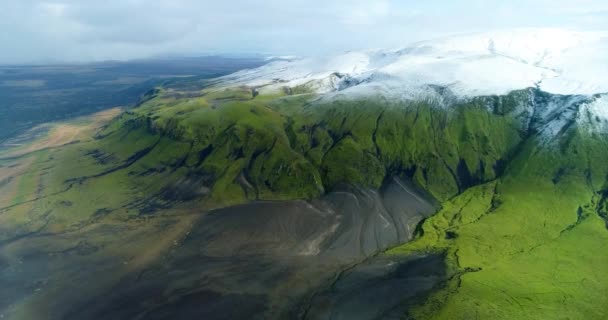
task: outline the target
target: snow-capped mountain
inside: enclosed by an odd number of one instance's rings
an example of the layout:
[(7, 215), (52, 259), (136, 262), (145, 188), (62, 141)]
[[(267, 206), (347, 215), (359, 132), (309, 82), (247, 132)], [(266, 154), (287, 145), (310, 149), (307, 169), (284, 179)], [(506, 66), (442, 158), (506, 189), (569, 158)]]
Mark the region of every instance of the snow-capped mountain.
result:
[(608, 32), (581, 32), (551, 29), (518, 29), (452, 37), (416, 43), (397, 50), (377, 50), (347, 53), (331, 57), (294, 59), (275, 61), (257, 69), (242, 71), (224, 78), (231, 85), (238, 84), (255, 86), (263, 90), (274, 90), (282, 88), (303, 86), (318, 93), (342, 91), (354, 94), (377, 93), (407, 96), (413, 95), (425, 86), (434, 85), (445, 87), (459, 97), (508, 93), (513, 90), (534, 87), (554, 94), (574, 94), (589, 95), (608, 91)]

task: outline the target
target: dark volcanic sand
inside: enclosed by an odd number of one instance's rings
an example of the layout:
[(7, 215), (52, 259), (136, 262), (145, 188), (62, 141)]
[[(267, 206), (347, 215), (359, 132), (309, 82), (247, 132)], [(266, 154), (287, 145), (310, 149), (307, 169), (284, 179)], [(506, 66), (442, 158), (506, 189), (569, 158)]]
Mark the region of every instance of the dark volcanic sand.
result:
[[(216, 210), (197, 218), (185, 238), (175, 244), (169, 252), (155, 258), (129, 273), (127, 262), (106, 253), (117, 244), (145, 248), (146, 241), (169, 231), (177, 221), (169, 220), (142, 231), (135, 227), (115, 226), (99, 227), (78, 235), (27, 239), (0, 247), (0, 285), (4, 288), (0, 294), (0, 313), (7, 318), (23, 318), (23, 312), (16, 307), (25, 303), (30, 319), (43, 314), (51, 319), (281, 319), (290, 318), (319, 319), (370, 319), (399, 317), (405, 314), (409, 301), (427, 292), (446, 277), (441, 256), (411, 257), (389, 257), (375, 254), (387, 248), (410, 240), (418, 223), (436, 211), (436, 202), (404, 181), (393, 178), (380, 192), (352, 187), (345, 187), (318, 200), (308, 201), (258, 202)], [(67, 251), (57, 252), (51, 242), (80, 243)], [(18, 256), (21, 260), (9, 261), (3, 256)]]

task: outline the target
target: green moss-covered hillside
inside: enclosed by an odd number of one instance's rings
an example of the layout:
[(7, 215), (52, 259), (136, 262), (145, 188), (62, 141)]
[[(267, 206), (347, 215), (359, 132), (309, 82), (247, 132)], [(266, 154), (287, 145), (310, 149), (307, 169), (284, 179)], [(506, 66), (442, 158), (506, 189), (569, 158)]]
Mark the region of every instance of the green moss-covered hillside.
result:
[(606, 136), (594, 134), (573, 126), (549, 146), (533, 138), (526, 142), (509, 164), (504, 174), (494, 181), (474, 187), (445, 203), (442, 210), (423, 224), (421, 234), (416, 241), (391, 250), (389, 254), (410, 254), (414, 252), (445, 252), (453, 275), (450, 281), (414, 311), (412, 317), (419, 319), (604, 319), (608, 311), (608, 275), (604, 271), (608, 265), (605, 249), (608, 244), (608, 221), (605, 214), (608, 147)]
[[(515, 92), (504, 98), (491, 97), (481, 98), (446, 109), (420, 102), (389, 102), (382, 99), (339, 100), (331, 102), (315, 101), (312, 95), (260, 96), (248, 88), (204, 92), (196, 96), (184, 97), (172, 91), (160, 92), (138, 107), (124, 114), (101, 133), (96, 152), (113, 157), (116, 163), (128, 163), (131, 156), (141, 158), (130, 170), (133, 177), (163, 176), (165, 199), (170, 200), (183, 185), (195, 184), (205, 186), (204, 201), (212, 206), (221, 206), (256, 199), (287, 199), (316, 197), (342, 183), (374, 187), (379, 187), (385, 178), (392, 175), (408, 175), (439, 199), (444, 200), (454, 196), (469, 187), (495, 178), (527, 134), (528, 128), (514, 113), (531, 92)], [(146, 146), (135, 151), (140, 153), (123, 153), (122, 147), (148, 140)], [(164, 160), (170, 154), (173, 161)], [(166, 147), (172, 150), (161, 151)]]
[(17, 174), (20, 178), (0, 180), (0, 188), (4, 193), (0, 214), (0, 243), (9, 243), (25, 236), (80, 231), (99, 221), (139, 221), (156, 213), (193, 207), (204, 210), (239, 204), (254, 200), (315, 199), (343, 184), (379, 188), (392, 176), (408, 177), (442, 203), (441, 211), (421, 224), (416, 240), (388, 252), (389, 256), (417, 253), (445, 253), (451, 278), (408, 314), (417, 319), (602, 319), (608, 317), (608, 255), (603, 251), (608, 245), (608, 200), (608, 138), (604, 134), (577, 127), (573, 121), (549, 141), (536, 131), (540, 120), (534, 111), (552, 97), (535, 89), (516, 91), (504, 96), (479, 97), (443, 106), (431, 102), (395, 101), (381, 97), (326, 99), (301, 91), (261, 96), (254, 88), (242, 88), (191, 90), (160, 89), (150, 92), (139, 106), (127, 110), (94, 134), (68, 144), (18, 155), (0, 154), (0, 169)]

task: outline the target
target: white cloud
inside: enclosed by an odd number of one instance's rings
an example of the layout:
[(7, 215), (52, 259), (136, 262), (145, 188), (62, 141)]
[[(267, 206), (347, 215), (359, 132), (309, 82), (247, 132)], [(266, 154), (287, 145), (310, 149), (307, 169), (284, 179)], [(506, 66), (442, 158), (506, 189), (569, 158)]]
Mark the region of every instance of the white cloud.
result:
[(67, 5), (63, 3), (49, 2), (44, 2), (39, 4), (38, 3), (38, 8), (41, 12), (41, 15), (45, 15), (53, 17), (60, 18), (64, 16), (67, 10)]
[(78, 0), (0, 0), (0, 41), (3, 45), (0, 55), (0, 63), (44, 62), (49, 61), (81, 61), (111, 59), (127, 59), (170, 54), (191, 55), (222, 52), (284, 54), (306, 55), (372, 47), (401, 46), (411, 42), (452, 33), (479, 31), (497, 28), (528, 27), (560, 27), (580, 29), (608, 29), (608, 4), (603, 0), (582, 0), (575, 5), (569, 0), (496, 0), (492, 1), (470, 0), (456, 1), (442, 0), (417, 1), (411, 0), (293, 0), (289, 1), (279, 0), (104, 0), (100, 1)]
[(373, 1), (355, 2), (348, 6), (344, 13), (343, 22), (347, 24), (364, 25), (372, 25), (388, 17), (390, 10), (390, 5), (389, 1), (384, 1), (381, 0), (377, 1)]

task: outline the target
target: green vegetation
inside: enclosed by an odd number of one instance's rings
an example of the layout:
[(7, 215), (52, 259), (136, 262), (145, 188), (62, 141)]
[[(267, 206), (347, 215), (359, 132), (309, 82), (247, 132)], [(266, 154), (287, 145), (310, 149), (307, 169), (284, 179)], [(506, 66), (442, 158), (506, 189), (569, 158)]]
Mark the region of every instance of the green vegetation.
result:
[(453, 277), (448, 284), (413, 312), (414, 318), (435, 319), (602, 319), (606, 316), (608, 276), (604, 271), (608, 265), (608, 255), (602, 254), (608, 243), (608, 231), (602, 218), (605, 181), (608, 171), (604, 161), (608, 155), (605, 139), (572, 129), (563, 136), (559, 144), (539, 146), (538, 141), (530, 140), (512, 162), (504, 175), (496, 181), (470, 189), (446, 203), (440, 213), (427, 220), (422, 227), (422, 234), (416, 241), (391, 250), (388, 254), (408, 254), (414, 252), (446, 252)]
[[(47, 221), (46, 228), (60, 230), (78, 227), (102, 218), (127, 219), (178, 206), (191, 206), (210, 209), (257, 200), (307, 199), (318, 197), (342, 183), (379, 188), (386, 178), (395, 175), (408, 176), (440, 200), (447, 200), (472, 186), (495, 179), (524, 138), (528, 129), (514, 113), (522, 102), (528, 100), (531, 90), (515, 92), (505, 97), (483, 97), (446, 109), (422, 102), (391, 102), (375, 97), (356, 100), (316, 101), (312, 94), (288, 94), (260, 95), (254, 88), (238, 88), (185, 91), (169, 88), (150, 91), (140, 105), (122, 114), (98, 132), (95, 138), (84, 138), (78, 143), (51, 149), (40, 157), (21, 180), (21, 184), (37, 192), (28, 197), (20, 196), (9, 205), (2, 205), (3, 219), (21, 221), (25, 209), (27, 216)], [(6, 238), (37, 230), (27, 223), (19, 226), (5, 225), (0, 228)], [(28, 185), (28, 177), (40, 177), (36, 185)], [(37, 153), (13, 160), (19, 162)]]
[[(257, 199), (273, 200), (316, 197), (342, 183), (379, 187), (387, 176), (398, 174), (410, 175), (439, 199), (447, 199), (477, 183), (494, 179), (501, 169), (501, 165), (521, 142), (526, 128), (512, 116), (490, 111), (495, 98), (480, 99), (446, 110), (424, 103), (396, 103), (380, 102), (374, 99), (328, 102), (310, 102), (311, 95), (285, 95), (261, 96), (247, 88), (235, 88), (222, 91), (204, 91), (186, 98), (172, 90), (163, 91), (118, 119), (101, 134), (100, 150), (122, 160), (130, 155), (119, 149), (130, 145), (118, 142), (135, 135), (162, 137), (183, 145), (171, 153), (182, 162), (164, 163), (174, 170), (183, 169), (190, 176), (204, 177), (205, 186), (211, 190), (205, 201), (211, 206), (221, 206)], [(150, 161), (157, 161), (148, 154), (137, 163), (136, 168)], [(505, 109), (510, 102), (498, 103)], [(528, 94), (516, 91), (515, 96)]]
[(188, 207), (210, 209), (257, 200), (308, 199), (318, 197), (342, 183), (379, 188), (387, 178), (396, 175), (407, 176), (442, 202), (441, 212), (422, 223), (417, 240), (386, 252), (395, 255), (434, 252), (445, 253), (452, 278), (411, 312), (416, 319), (604, 319), (608, 310), (608, 255), (602, 254), (607, 245), (608, 193), (608, 137), (584, 131), (572, 126), (554, 141), (541, 141), (529, 128), (530, 109), (526, 105), (537, 91), (524, 89), (501, 97), (481, 97), (445, 108), (425, 102), (391, 102), (378, 97), (353, 100), (317, 100), (303, 89), (272, 95), (260, 95), (252, 88), (184, 90), (164, 89), (151, 92), (141, 105), (122, 114), (92, 137), (81, 142), (25, 155), (18, 159), (0, 159), (2, 171), (24, 158), (33, 161), (27, 174), (0, 186), (0, 190), (16, 189), (14, 199), (0, 208), (0, 242), (40, 231), (77, 229), (101, 219), (139, 219), (166, 209)]

